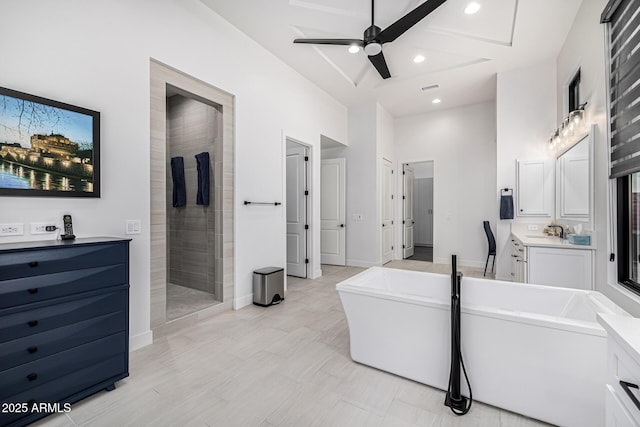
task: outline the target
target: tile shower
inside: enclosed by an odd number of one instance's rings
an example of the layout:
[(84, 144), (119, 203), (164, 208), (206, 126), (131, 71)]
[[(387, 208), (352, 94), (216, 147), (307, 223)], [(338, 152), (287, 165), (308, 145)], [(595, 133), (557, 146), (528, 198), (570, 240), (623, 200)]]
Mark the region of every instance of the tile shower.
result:
[[(179, 94), (167, 97), (167, 175), (166, 180), (167, 222), (167, 319), (171, 320), (207, 307), (221, 300), (222, 276), (220, 269), (216, 269), (216, 238), (214, 192), (216, 146), (221, 144), (221, 113), (215, 107)], [(196, 204), (199, 186), (196, 155), (208, 152), (209, 158), (208, 164), (201, 161), (201, 169), (207, 168), (210, 182), (209, 191), (200, 191), (200, 197), (204, 193), (208, 196), (210, 204)], [(179, 168), (184, 170), (184, 192), (176, 203), (174, 175), (179, 174)], [(172, 169), (171, 159), (181, 158), (180, 167)]]

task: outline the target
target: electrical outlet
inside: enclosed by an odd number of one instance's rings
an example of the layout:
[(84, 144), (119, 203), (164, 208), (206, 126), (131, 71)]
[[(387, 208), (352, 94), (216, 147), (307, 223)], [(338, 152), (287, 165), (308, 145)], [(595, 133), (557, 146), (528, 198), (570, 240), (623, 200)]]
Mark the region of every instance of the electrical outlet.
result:
[(57, 230), (57, 226), (53, 223), (31, 223), (30, 226), (30, 234), (34, 235), (37, 234), (46, 234), (54, 232)]
[(12, 223), (10, 224), (0, 224), (0, 236), (7, 236), (24, 235), (24, 223)]
[(538, 229), (538, 225), (533, 225), (529, 224), (528, 227), (528, 231), (537, 231)]
[(134, 234), (140, 234), (141, 232), (141, 221), (139, 220), (126, 220), (126, 223), (125, 234), (129, 235)]

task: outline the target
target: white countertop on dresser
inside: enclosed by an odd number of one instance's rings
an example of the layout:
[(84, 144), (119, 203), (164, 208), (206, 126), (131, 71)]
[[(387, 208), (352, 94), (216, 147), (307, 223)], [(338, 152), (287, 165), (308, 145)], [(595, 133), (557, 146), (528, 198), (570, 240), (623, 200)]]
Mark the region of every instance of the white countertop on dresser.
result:
[(598, 321), (604, 328), (610, 336), (614, 338), (634, 360), (640, 366), (640, 319), (634, 317), (603, 313), (597, 313)]
[(548, 247), (570, 249), (594, 250), (597, 248), (593, 245), (577, 245), (569, 243), (568, 240), (561, 239), (558, 237), (553, 237), (544, 235), (538, 231), (532, 231), (525, 234), (524, 232), (511, 229), (511, 233), (525, 246)]

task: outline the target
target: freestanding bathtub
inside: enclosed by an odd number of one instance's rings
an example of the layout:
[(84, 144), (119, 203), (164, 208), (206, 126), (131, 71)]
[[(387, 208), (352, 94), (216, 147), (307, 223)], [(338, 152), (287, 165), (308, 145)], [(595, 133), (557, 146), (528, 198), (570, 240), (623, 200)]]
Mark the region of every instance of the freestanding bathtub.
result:
[[(561, 426), (600, 427), (605, 424), (606, 333), (596, 320), (596, 312), (629, 315), (601, 294), (596, 292), (463, 277), (461, 285), (461, 319), (462, 353), (475, 400)], [(349, 324), (351, 356), (354, 361), (402, 376), (443, 390), (447, 390), (450, 365), (450, 276), (439, 274), (373, 267), (336, 285)], [(463, 377), (461, 387), (463, 395), (469, 396)]]

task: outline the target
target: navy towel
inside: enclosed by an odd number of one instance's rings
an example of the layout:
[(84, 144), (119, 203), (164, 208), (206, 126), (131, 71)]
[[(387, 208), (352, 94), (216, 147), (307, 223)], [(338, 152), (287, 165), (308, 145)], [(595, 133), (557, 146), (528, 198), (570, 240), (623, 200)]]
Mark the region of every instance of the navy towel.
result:
[(500, 204), (500, 219), (514, 219), (514, 212), (513, 195), (501, 195)]
[(171, 160), (172, 180), (173, 184), (173, 197), (172, 201), (173, 207), (178, 207), (186, 205), (186, 190), (184, 168), (184, 161), (183, 157), (172, 157)]
[(209, 164), (210, 157), (208, 152), (202, 152), (195, 156), (197, 163), (197, 174), (198, 180), (197, 199), (196, 201), (197, 205), (209, 206), (210, 184), (210, 177), (209, 172), (210, 168)]

